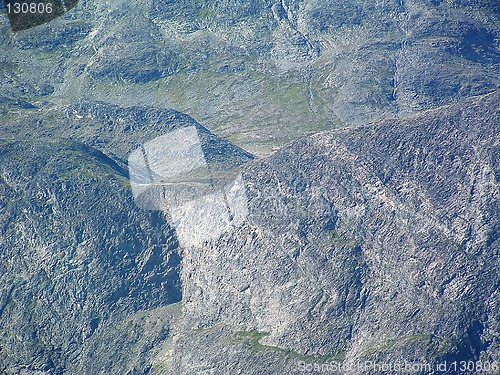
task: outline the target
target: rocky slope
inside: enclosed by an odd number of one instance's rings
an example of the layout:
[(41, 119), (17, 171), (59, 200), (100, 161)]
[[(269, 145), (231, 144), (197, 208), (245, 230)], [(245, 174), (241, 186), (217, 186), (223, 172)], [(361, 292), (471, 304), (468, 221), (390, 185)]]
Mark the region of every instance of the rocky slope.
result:
[[(149, 351), (158, 351), (162, 341), (168, 338), (170, 319), (178, 313), (181, 290), (179, 275), (180, 263), (177, 240), (163, 213), (138, 209), (131, 194), (128, 171), (121, 166), (128, 151), (156, 134), (180, 127), (195, 126), (198, 130), (207, 162), (215, 168), (230, 168), (252, 158), (250, 154), (216, 137), (189, 117), (173, 111), (161, 111), (144, 108), (120, 108), (100, 103), (84, 103), (41, 118), (34, 117), (28, 123), (12, 123), (2, 128), (0, 151), (0, 373), (15, 374), (22, 370), (51, 373), (126, 373), (137, 368), (142, 371), (150, 365)], [(105, 151), (113, 148), (115, 161), (88, 144), (99, 146)], [(67, 138), (56, 138), (55, 133), (64, 127)], [(134, 128), (134, 137), (124, 135)], [(124, 133), (116, 132), (119, 123)]]
[[(82, 144), (65, 140), (2, 141), (0, 148), (0, 177), (1, 192), (0, 281), (0, 373), (14, 374), (24, 368), (31, 370), (44, 370), (48, 373), (62, 373), (88, 361), (87, 354), (101, 356), (104, 364), (109, 353), (101, 332), (126, 323), (122, 318), (140, 310), (155, 308), (180, 301), (181, 293), (178, 275), (180, 261), (173, 232), (162, 216), (157, 213), (143, 212), (136, 207), (130, 195), (127, 178), (117, 164), (100, 152)], [(164, 326), (152, 330), (153, 339), (159, 340), (165, 336)], [(107, 368), (112, 369), (132, 365), (119, 363)], [(127, 333), (121, 332), (112, 339), (116, 342)], [(129, 339), (130, 348), (139, 343)]]
[[(0, 354), (3, 374), (63, 373), (184, 374), (214, 373), (277, 374), (299, 370), (303, 364), (341, 363), (348, 367), (367, 360), (380, 362), (411, 361), (434, 366), (445, 360), (479, 360), (490, 363), (499, 359), (498, 285), (499, 281), (498, 159), (500, 95), (496, 92), (403, 120), (388, 120), (361, 127), (304, 136), (268, 158), (252, 161), (251, 155), (211, 134), (189, 117), (175, 112), (136, 107), (124, 108), (91, 102), (46, 114), (46, 118), (35, 118), (18, 131), (21, 140), (12, 139), (16, 128), (4, 126), (0, 157), (1, 196)], [(197, 127), (209, 163), (242, 169), (249, 212), (244, 223), (201, 247), (180, 248), (164, 213), (139, 209), (134, 203), (123, 160), (128, 152), (147, 140), (184, 125)], [(53, 137), (62, 125), (72, 140)], [(123, 126), (123, 133), (105, 132)], [(134, 135), (127, 136), (127, 123)]]
[(82, 1), (64, 16), (45, 25), (17, 33), (10, 32), (6, 16), (0, 19), (2, 53), (0, 58), (2, 87), (1, 100), (16, 108), (32, 105), (46, 107), (85, 100), (101, 100), (125, 106), (144, 104), (177, 109), (196, 118), (210, 129), (251, 151), (265, 153), (307, 132), (364, 124), (375, 119), (407, 115), (492, 91), (499, 86), (500, 47), (498, 43), (500, 18), (498, 3), (494, 0), (467, 1), (391, 0), (372, 2), (353, 0), (339, 2), (335, 0), (185, 1), (180, 2), (141, 0), (133, 2), (115, 0), (106, 2)]
[[(372, 368), (361, 371), (354, 366), (365, 361), (388, 363), (405, 361), (431, 365), (458, 360), (500, 361), (499, 284), (499, 146), (500, 8), (496, 0), (384, 0), (375, 2), (355, 0), (149, 1), (82, 1), (64, 16), (42, 26), (13, 33), (3, 12), (0, 17), (0, 374), (280, 374), (301, 371), (301, 364), (342, 363), (346, 373), (380, 373)], [(180, 248), (172, 219), (165, 212), (142, 210), (133, 199), (126, 159), (145, 143), (183, 127), (195, 127), (211, 171), (241, 170), (248, 211), (243, 224), (200, 246)], [(257, 159), (236, 145), (263, 155), (286, 145), (268, 158)], [(424, 367), (414, 373), (430, 374)]]
[[(500, 281), (499, 234), (499, 146), (500, 94), (468, 100), (464, 105), (441, 108), (404, 121), (386, 121), (359, 129), (350, 129), (304, 137), (267, 159), (251, 164), (244, 168), (250, 212), (247, 222), (236, 231), (202, 247), (184, 251), (182, 273), (186, 326), (200, 329), (173, 350), (174, 373), (201, 373), (189, 369), (211, 368), (220, 371), (222, 358), (235, 368), (246, 374), (280, 373), (283, 366), (297, 369), (301, 360), (319, 363), (342, 359), (345, 366), (372, 361), (384, 363), (409, 361), (436, 365), (442, 361), (499, 360), (498, 286)], [(236, 344), (231, 344), (231, 336), (234, 342), (248, 341), (260, 351), (255, 358)], [(206, 342), (224, 342), (222, 356)], [(193, 341), (199, 346), (186, 346)], [(345, 373), (360, 373), (356, 369)]]

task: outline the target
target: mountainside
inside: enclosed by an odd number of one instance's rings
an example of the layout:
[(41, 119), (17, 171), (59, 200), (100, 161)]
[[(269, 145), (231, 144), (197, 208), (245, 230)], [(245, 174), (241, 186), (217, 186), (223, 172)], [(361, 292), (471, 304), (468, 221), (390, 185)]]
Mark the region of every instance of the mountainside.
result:
[[(106, 361), (106, 344), (100, 333), (126, 323), (124, 318), (139, 310), (151, 309), (181, 301), (181, 293), (178, 275), (180, 264), (176, 241), (172, 230), (160, 214), (139, 211), (130, 195), (127, 178), (119, 167), (105, 155), (84, 145), (66, 140), (26, 141), (2, 141), (0, 149), (0, 196), (1, 200), (0, 273), (0, 373), (17, 373), (22, 368), (63, 373), (63, 369), (69, 370), (79, 363), (85, 363), (88, 352), (102, 357), (101, 361)], [(152, 329), (151, 340), (160, 340), (166, 336), (165, 328), (161, 325)], [(118, 342), (126, 333), (121, 332), (112, 339)], [(129, 339), (127, 344), (133, 347), (138, 339)]]
[[(498, 0), (292, 0), (82, 1), (58, 19), (27, 30), (12, 32), (4, 9), (0, 13), (0, 375), (105, 374), (286, 374), (290, 373), (401, 374), (399, 369), (378, 369), (375, 365), (408, 364), (412, 374), (498, 373), (500, 366), (499, 156), (500, 152), (500, 6)], [(472, 360), (474, 369), (463, 371), (440, 365)]]
[[(207, 162), (215, 168), (228, 168), (250, 159), (251, 155), (223, 140), (217, 138), (189, 117), (173, 111), (157, 111), (145, 108), (120, 108), (98, 103), (84, 103), (43, 119), (33, 118), (33, 124), (16, 123), (26, 134), (17, 133), (21, 140), (14, 140), (7, 127), (2, 128), (5, 139), (0, 145), (0, 373), (15, 374), (22, 369), (52, 373), (123, 373), (136, 367), (144, 369), (152, 359), (145, 354), (158, 351), (160, 343), (168, 337), (170, 317), (178, 313), (181, 296), (179, 251), (174, 232), (163, 213), (139, 209), (131, 194), (128, 171), (100, 151), (81, 142), (54, 137), (54, 132), (65, 125), (66, 135), (105, 148), (108, 143), (116, 153), (114, 157), (120, 164), (130, 148), (139, 145), (149, 136), (177, 128), (195, 126), (199, 132)], [(118, 134), (101, 143), (108, 127), (125, 122), (128, 128), (141, 127), (125, 140)], [(148, 126), (146, 119), (154, 120), (155, 128)], [(124, 357), (123, 361), (116, 362), (116, 357)]]
[(101, 100), (125, 106), (140, 104), (179, 110), (192, 116), (212, 130), (250, 151), (265, 154), (307, 132), (364, 124), (377, 119), (406, 116), (419, 111), (459, 101), (466, 97), (490, 92), (499, 87), (500, 67), (500, 9), (496, 0), (465, 1), (389, 0), (372, 2), (356, 0), (208, 1), (161, 1), (139, 0), (132, 2), (115, 0), (106, 2), (82, 1), (62, 17), (42, 26), (16, 33), (9, 32), (7, 17), (0, 18), (1, 70), (2, 93), (0, 98), (10, 110), (32, 106), (45, 108), (85, 100)]
[[(500, 353), (498, 289), (500, 279), (499, 236), (499, 145), (500, 95), (496, 94), (475, 98), (459, 106), (446, 107), (403, 121), (386, 121), (359, 129), (350, 129), (304, 137), (265, 160), (248, 165), (244, 170), (250, 213), (246, 223), (236, 231), (183, 257), (182, 279), (187, 325), (203, 329), (216, 326), (260, 337), (261, 349), (277, 356), (288, 353), (290, 369), (297, 365), (293, 355), (314, 362), (343, 359), (345, 365), (374, 361), (382, 363), (412, 361), (435, 365), (444, 361), (498, 361)], [(179, 373), (189, 373), (193, 362), (219, 369), (217, 350), (210, 346), (184, 347), (174, 351), (173, 360)], [(281, 362), (277, 361), (274, 369), (253, 368), (252, 359), (246, 359), (241, 366), (249, 365), (243, 373), (280, 373)], [(208, 333), (210, 339), (217, 340), (222, 333)]]
[[(299, 368), (301, 363), (342, 363), (347, 366), (366, 361), (415, 361), (435, 365), (445, 360), (481, 360), (489, 363), (499, 358), (498, 286), (499, 282), (499, 141), (498, 134), (500, 94), (494, 93), (404, 120), (390, 120), (363, 127), (305, 136), (266, 159), (251, 161), (251, 157), (236, 156), (244, 178), (249, 213), (243, 225), (200, 247), (180, 248), (164, 213), (136, 208), (131, 194), (126, 171), (103, 153), (76, 141), (42, 138), (1, 142), (1, 296), (0, 312), (2, 373), (13, 374), (24, 368), (29, 373), (175, 373), (281, 373)], [(147, 113), (151, 118), (153, 110), (107, 108), (107, 113)], [(219, 142), (204, 150), (226, 149), (239, 156), (241, 152)], [(183, 116), (184, 123), (173, 122), (169, 127), (199, 125)], [(106, 117), (93, 116), (96, 126), (107, 122)], [(102, 104), (87, 103), (88, 108), (99, 108)]]

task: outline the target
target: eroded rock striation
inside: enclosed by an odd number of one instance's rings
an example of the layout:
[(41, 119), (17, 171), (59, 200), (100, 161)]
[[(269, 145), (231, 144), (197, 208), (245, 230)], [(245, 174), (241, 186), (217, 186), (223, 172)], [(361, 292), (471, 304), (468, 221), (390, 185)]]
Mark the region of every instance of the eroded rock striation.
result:
[[(219, 327), (211, 338), (224, 340), (224, 326), (253, 338), (254, 346), (277, 357), (274, 368), (266, 373), (280, 373), (280, 355), (290, 358), (289, 365), (293, 367), (294, 357), (318, 362), (342, 358), (344, 365), (373, 361), (383, 363), (419, 362), (435, 365), (444, 361), (491, 361), (499, 359), (498, 287), (500, 266), (499, 249), (499, 113), (500, 96), (496, 93), (468, 100), (464, 105), (444, 107), (403, 121), (385, 121), (361, 128), (305, 136), (266, 159), (249, 164), (244, 170), (250, 212), (247, 222), (233, 233), (198, 249), (186, 250), (182, 267), (183, 297), (188, 325), (203, 329)], [(197, 362), (209, 366), (210, 349), (180, 348), (175, 359), (180, 374)], [(253, 361), (242, 354), (242, 368)], [(185, 352), (190, 352), (190, 360), (182, 360)], [(262, 367), (244, 373), (261, 373)]]

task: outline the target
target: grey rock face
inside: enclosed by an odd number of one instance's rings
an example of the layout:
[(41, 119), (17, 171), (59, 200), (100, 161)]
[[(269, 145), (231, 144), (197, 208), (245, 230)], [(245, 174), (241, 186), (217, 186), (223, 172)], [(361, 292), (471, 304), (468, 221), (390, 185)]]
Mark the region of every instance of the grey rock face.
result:
[[(332, 0), (228, 1), (116, 0), (109, 2), (82, 1), (64, 16), (45, 25), (13, 34), (3, 12), (0, 23), (0, 373), (11, 374), (235, 374), (279, 374), (296, 372), (302, 363), (354, 365), (366, 360), (378, 362), (412, 361), (435, 365), (446, 360), (478, 360), (490, 363), (500, 360), (498, 217), (500, 10), (497, 0), (428, 0), (336, 1)], [(198, 247), (180, 247), (173, 224), (163, 212), (141, 210), (133, 200), (126, 162), (133, 151), (168, 132), (194, 126), (208, 165), (222, 174), (244, 169), (245, 222)], [(265, 155), (295, 139), (270, 158), (253, 161), (253, 156), (234, 144)], [(195, 211), (206, 221), (206, 201), (200, 199)], [(305, 132), (330, 131), (301, 137)]]
[[(123, 166), (122, 159), (130, 149), (163, 132), (184, 127), (197, 129), (206, 161), (214, 168), (228, 170), (252, 158), (250, 154), (215, 136), (187, 116), (174, 111), (161, 111), (144, 108), (121, 108), (100, 103), (84, 103), (24, 122), (13, 122), (2, 128), (4, 139), (0, 147), (0, 332), (0, 372), (10, 374), (26, 369), (33, 372), (61, 373), (66, 370), (75, 373), (134, 373), (148, 368), (152, 359), (169, 333), (171, 322), (178, 310), (175, 304), (181, 300), (178, 243), (174, 231), (161, 211), (147, 211), (139, 208), (131, 193), (128, 172)], [(63, 128), (65, 136), (81, 140), (105, 150), (114, 149), (114, 160), (94, 148), (77, 141), (55, 138)], [(17, 134), (25, 140), (12, 140), (12, 134)]]
[[(443, 360), (498, 360), (498, 288), (500, 265), (498, 241), (499, 225), (498, 157), (499, 95), (495, 94), (473, 99), (461, 106), (448, 107), (403, 121), (387, 121), (358, 129), (318, 134), (302, 138), (268, 159), (249, 165), (243, 173), (248, 189), (250, 215), (247, 222), (235, 233), (198, 249), (191, 249), (183, 258), (183, 295), (188, 325), (202, 328), (216, 324), (228, 325), (235, 330), (269, 332), (260, 338), (260, 344), (309, 355), (343, 355), (345, 364), (366, 361), (420, 361), (434, 365)], [(209, 356), (212, 351), (197, 349)]]
[[(362, 127), (304, 136), (269, 158), (253, 161), (250, 154), (217, 138), (187, 116), (171, 111), (157, 111), (138, 107), (121, 108), (100, 103), (87, 103), (48, 113), (46, 118), (25, 124), (25, 140), (1, 141), (1, 279), (0, 310), (2, 371), (11, 375), (19, 372), (126, 373), (278, 373), (295, 371), (303, 363), (342, 363), (346, 366), (365, 361), (420, 361), (434, 366), (442, 360), (499, 360), (498, 289), (499, 266), (498, 239), (498, 154), (499, 94), (493, 93), (404, 120), (385, 121)], [(221, 167), (240, 166), (246, 189), (248, 215), (243, 225), (200, 247), (179, 248), (173, 231), (161, 213), (139, 210), (133, 201), (122, 158), (147, 139), (153, 139), (165, 131), (185, 126), (196, 127), (206, 159)], [(67, 135), (114, 153), (115, 161), (96, 149), (75, 141), (42, 138), (57, 134), (63, 125)], [(13, 123), (2, 129), (4, 136), (14, 132)]]
[(162, 216), (157, 213), (141, 212), (135, 205), (129, 193), (128, 181), (116, 163), (98, 151), (78, 143), (57, 140), (33, 141), (1, 141), (1, 187), (0, 288), (1, 300), (0, 373), (17, 373), (22, 368), (60, 373), (85, 360), (85, 352), (98, 341), (111, 322), (118, 322), (127, 314), (178, 302), (182, 298), (178, 276), (180, 259), (176, 249), (177, 245), (171, 229)]

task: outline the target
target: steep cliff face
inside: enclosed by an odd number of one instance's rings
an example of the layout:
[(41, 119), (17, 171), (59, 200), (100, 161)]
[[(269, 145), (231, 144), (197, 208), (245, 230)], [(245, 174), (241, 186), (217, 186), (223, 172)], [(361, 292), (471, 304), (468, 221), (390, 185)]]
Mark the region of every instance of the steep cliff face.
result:
[[(499, 360), (498, 288), (500, 264), (498, 240), (499, 228), (499, 192), (498, 137), (500, 95), (496, 94), (472, 99), (464, 104), (427, 112), (405, 121), (386, 121), (366, 127), (303, 137), (267, 159), (251, 164), (244, 168), (250, 214), (246, 223), (233, 233), (203, 247), (184, 250), (182, 275), (187, 324), (202, 329), (229, 326), (230, 330), (262, 335), (253, 338), (271, 357), (281, 353), (296, 353), (297, 359), (309, 355), (309, 361), (343, 357), (345, 365), (370, 360), (382, 362), (419, 360), (433, 365), (442, 360)], [(210, 348), (197, 348), (199, 357), (193, 356), (193, 350), (182, 347), (175, 358), (179, 374), (213, 354)], [(277, 362), (269, 361), (268, 373), (279, 373), (278, 356)], [(210, 335), (214, 340), (224, 336), (220, 328)], [(181, 358), (187, 351), (191, 356), (187, 362)]]
[[(181, 293), (178, 275), (180, 261), (173, 231), (159, 213), (143, 212), (136, 207), (129, 193), (128, 180), (116, 163), (97, 150), (69, 140), (33, 140), (29, 141), (2, 141), (0, 148), (0, 181), (1, 188), (0, 285), (0, 373), (17, 373), (22, 368), (59, 373), (87, 360), (87, 351), (103, 357), (98, 361), (91, 361), (97, 370), (106, 360), (101, 340), (107, 331), (124, 322), (124, 318), (139, 310), (150, 309), (181, 301)], [(148, 333), (152, 340), (165, 336), (164, 325)], [(119, 369), (123, 364), (115, 364), (108, 369)], [(122, 332), (113, 339), (118, 341)]]
[[(177, 238), (164, 213), (159, 210), (140, 209), (131, 194), (128, 170), (123, 168), (128, 152), (145, 142), (171, 130), (189, 127), (197, 130), (206, 160), (212, 168), (229, 169), (252, 158), (250, 154), (227, 142), (216, 137), (188, 116), (172, 111), (161, 111), (145, 108), (121, 108), (100, 103), (84, 103), (30, 119), (6, 124), (1, 130), (3, 139), (0, 146), (0, 373), (17, 374), (21, 369), (51, 373), (125, 373), (146, 370), (163, 341), (169, 337), (170, 321), (178, 314), (181, 291), (179, 275), (180, 263)], [(89, 144), (111, 153), (112, 159)], [(66, 138), (57, 138), (63, 128)]]

